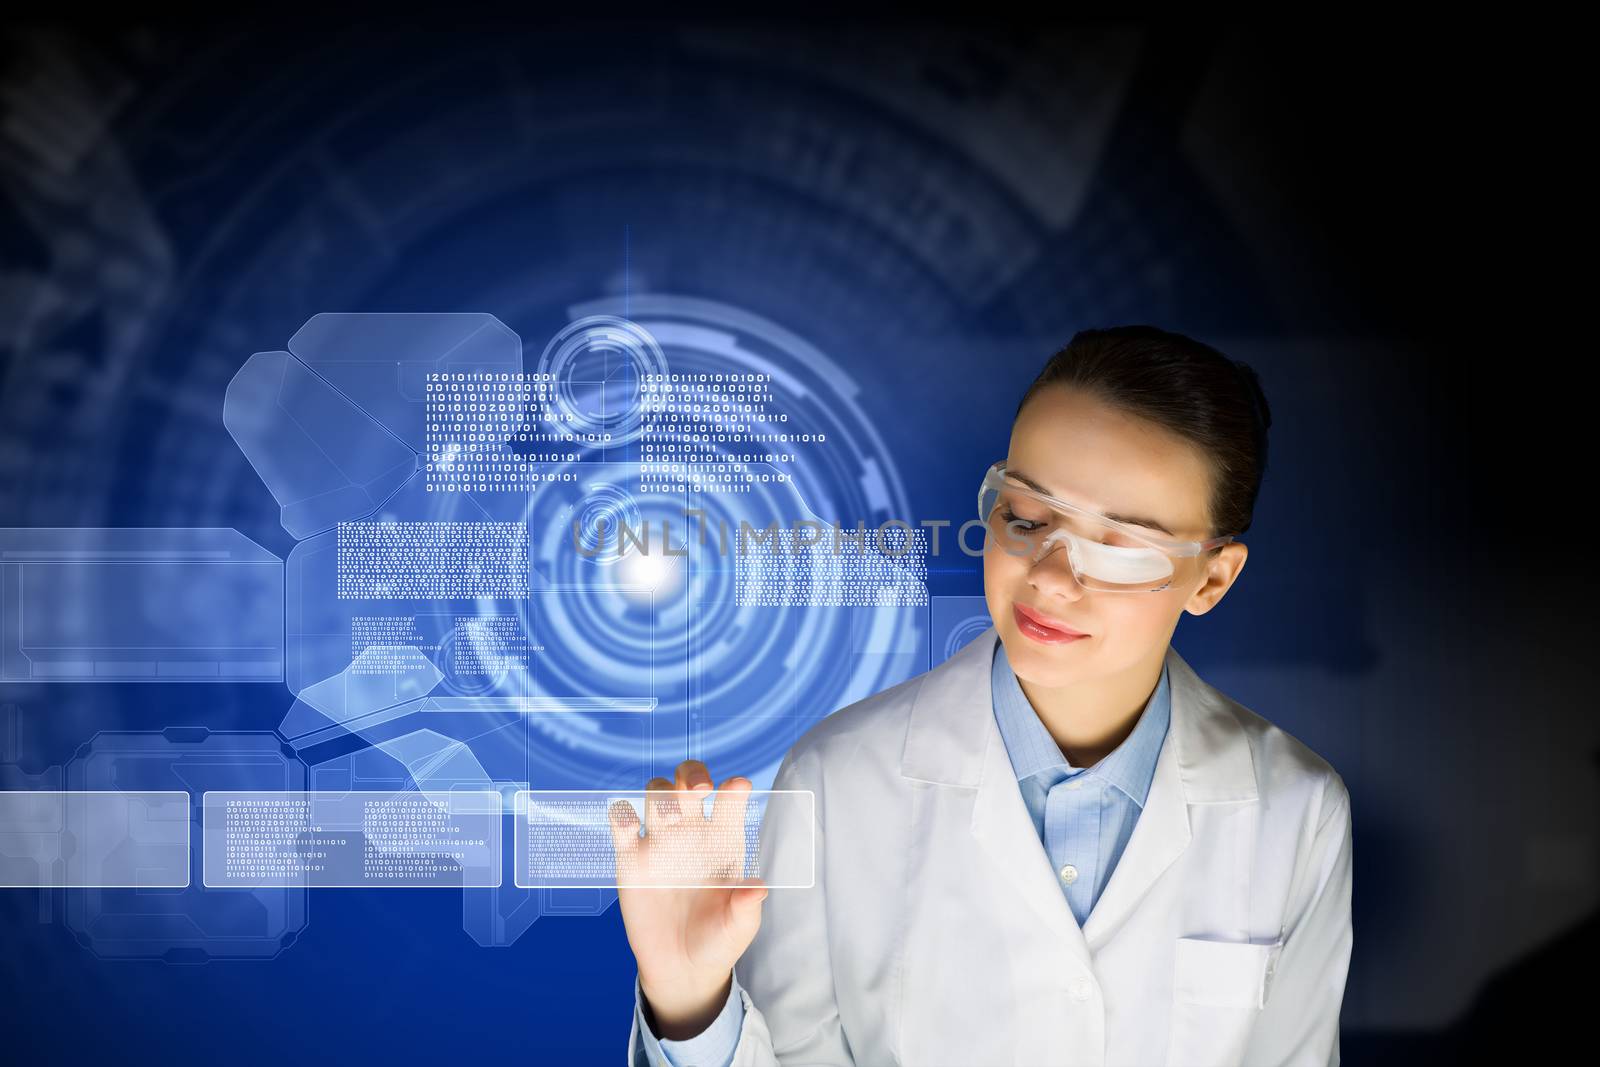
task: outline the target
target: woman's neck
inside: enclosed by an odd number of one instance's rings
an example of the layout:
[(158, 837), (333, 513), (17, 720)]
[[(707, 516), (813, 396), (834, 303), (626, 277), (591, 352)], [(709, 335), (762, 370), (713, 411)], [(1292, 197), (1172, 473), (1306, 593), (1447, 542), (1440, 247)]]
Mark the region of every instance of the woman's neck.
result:
[(1090, 768), (1115, 750), (1132, 732), (1159, 682), (1165, 654), (1163, 647), (1160, 657), (1140, 663), (1119, 673), (1060, 688), (1045, 688), (1018, 678), (1022, 691), (1056, 743), (1073, 767)]

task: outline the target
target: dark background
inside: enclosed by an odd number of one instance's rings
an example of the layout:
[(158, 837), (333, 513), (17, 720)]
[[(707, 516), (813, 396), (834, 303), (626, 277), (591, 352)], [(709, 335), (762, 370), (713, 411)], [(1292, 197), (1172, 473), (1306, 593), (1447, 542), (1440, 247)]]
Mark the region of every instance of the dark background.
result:
[[(350, 22), (34, 21), (0, 33), (0, 525), (233, 525), (281, 555), (290, 547), (266, 492), (220, 426), (220, 392), (247, 353), (277, 347), (315, 311), (489, 310), (538, 347), (571, 303), (617, 290), (626, 225), (632, 284), (744, 306), (801, 332), (849, 366), (898, 460), (919, 515), (962, 513), (974, 472), (1001, 453), (1017, 397), (1052, 349), (1085, 326), (1145, 320), (1200, 337), (1257, 366), (1274, 407), (1274, 446), (1247, 578), (1203, 632), (1179, 631), (1209, 679), (1325, 754), (1351, 787), (1355, 820), (1355, 952), (1342, 1022), (1346, 1063), (1537, 1051), (1575, 1025), (1582, 960), (1596, 939), (1596, 724), (1588, 689), (1590, 341), (1563, 313), (1588, 304), (1589, 209), (1578, 193), (1577, 62), (1571, 33), (1395, 24), (1017, 23), (879, 18), (840, 25), (812, 15), (526, 22), (457, 15)], [(21, 1058), (212, 1060), (530, 1056), (537, 1062), (616, 1062), (626, 1043), (633, 970), (619, 915), (542, 919), (509, 949), (481, 950), (460, 932), (460, 898), (447, 893), (321, 892), (305, 932), (270, 962), (103, 961), (67, 928), (65, 894), (4, 890), (6, 1037)], [(0, 689), (0, 759), (14, 782), (46, 782), (97, 729), (272, 729), (288, 700), (281, 687), (60, 686)], [(977, 595), (976, 572), (934, 576), (933, 593)]]

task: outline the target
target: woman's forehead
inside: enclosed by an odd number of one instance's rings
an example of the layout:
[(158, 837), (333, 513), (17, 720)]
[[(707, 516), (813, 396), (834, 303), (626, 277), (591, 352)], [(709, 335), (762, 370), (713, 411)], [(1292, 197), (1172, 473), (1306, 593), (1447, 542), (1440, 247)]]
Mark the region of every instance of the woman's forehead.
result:
[(1204, 537), (1208, 504), (1208, 471), (1194, 448), (1181, 438), (1145, 420), (1129, 417), (1079, 393), (1064, 390), (1046, 390), (1029, 402), (1013, 428), (1006, 472), (1031, 488), (1126, 522), (1151, 526), (1153, 532), (1180, 539)]

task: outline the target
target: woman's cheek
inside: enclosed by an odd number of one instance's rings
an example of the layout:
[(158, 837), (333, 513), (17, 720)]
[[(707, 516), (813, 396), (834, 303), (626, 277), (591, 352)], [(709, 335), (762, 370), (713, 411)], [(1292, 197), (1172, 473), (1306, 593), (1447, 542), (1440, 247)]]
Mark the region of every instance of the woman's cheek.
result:
[(986, 590), (991, 596), (1004, 591), (1007, 583), (1006, 558), (992, 543), (985, 549), (982, 559), (982, 568), (985, 581)]
[(1137, 601), (1138, 594), (1101, 593), (1093, 613), (1100, 624), (1100, 630), (1106, 641), (1106, 650), (1114, 660), (1137, 660), (1149, 646), (1160, 629), (1164, 605)]

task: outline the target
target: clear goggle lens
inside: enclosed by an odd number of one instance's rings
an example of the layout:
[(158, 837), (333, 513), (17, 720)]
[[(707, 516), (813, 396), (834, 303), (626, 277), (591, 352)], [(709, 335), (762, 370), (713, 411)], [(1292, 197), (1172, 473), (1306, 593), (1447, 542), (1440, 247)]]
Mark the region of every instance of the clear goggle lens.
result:
[(1143, 544), (1122, 529), (1097, 520), (1089, 513), (1063, 512), (1045, 503), (1029, 492), (989, 478), (980, 492), (979, 512), (995, 542), (989, 549), (1027, 558), (1036, 566), (1058, 549), (1063, 549), (1075, 578), (1083, 588), (1126, 592), (1157, 591), (1168, 586), (1175, 572), (1172, 558), (1162, 550)]

